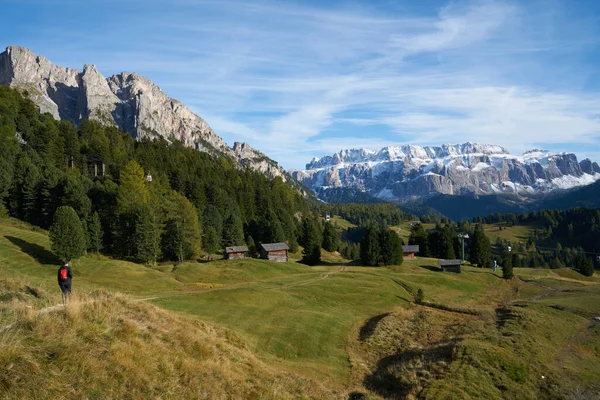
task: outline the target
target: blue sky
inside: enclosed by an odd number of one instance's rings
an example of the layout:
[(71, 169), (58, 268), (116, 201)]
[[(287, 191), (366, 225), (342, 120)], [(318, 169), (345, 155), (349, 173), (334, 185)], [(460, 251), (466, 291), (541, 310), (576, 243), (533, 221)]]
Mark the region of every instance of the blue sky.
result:
[(423, 145), (470, 142), (500, 144), (516, 154), (532, 148), (575, 152), (580, 158), (588, 157), (600, 162), (600, 0), (449, 1), (427, 0), (320, 1), (136, 0), (1, 0), (0, 46), (17, 45), (26, 47), (60, 65), (80, 69), (85, 64), (95, 64), (106, 77), (122, 71), (137, 72), (152, 79), (170, 96), (182, 101), (209, 123), (229, 144), (243, 140), (289, 168), (302, 168), (310, 159), (351, 147), (379, 148), (388, 145), (410, 144)]

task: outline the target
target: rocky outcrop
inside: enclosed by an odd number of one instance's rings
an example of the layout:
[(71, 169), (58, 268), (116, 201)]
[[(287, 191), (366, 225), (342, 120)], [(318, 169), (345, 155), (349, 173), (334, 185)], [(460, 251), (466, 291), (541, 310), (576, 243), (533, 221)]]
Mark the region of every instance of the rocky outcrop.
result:
[(583, 173), (590, 174), (600, 173), (600, 167), (596, 162), (592, 162), (588, 157), (580, 162), (580, 166)]
[(234, 142), (233, 151), (238, 162), (242, 166), (261, 173), (272, 179), (279, 177), (286, 183), (295, 189), (305, 197), (314, 198), (314, 194), (309, 189), (298, 182), (276, 162), (269, 158), (264, 154), (254, 149), (246, 143)]
[(224, 155), (234, 158), (233, 151), (208, 125), (205, 121), (180, 102), (169, 97), (155, 84), (142, 76), (125, 72), (106, 78), (92, 65), (85, 65), (82, 72), (73, 69), (56, 66), (44, 57), (38, 56), (26, 48), (12, 46), (0, 55), (0, 84), (11, 86), (20, 90), (33, 100), (42, 112), (49, 112), (57, 119), (64, 119), (78, 124), (85, 119), (94, 119), (106, 124), (114, 125), (138, 138), (151, 137), (161, 137), (168, 140), (177, 139), (188, 145), (213, 154)]
[(389, 146), (377, 151), (362, 149), (343, 150), (333, 155), (311, 160), (304, 171), (291, 171), (292, 176), (319, 193), (334, 188), (346, 188), (359, 190), (377, 198), (389, 200), (406, 200), (440, 194), (454, 195), (472, 193), (477, 194), (510, 193), (525, 197), (529, 197), (559, 189), (567, 189), (588, 184), (600, 179), (600, 172), (597, 164), (587, 160), (578, 163), (576, 155), (567, 153), (553, 154), (543, 150), (532, 150), (520, 156), (512, 155), (501, 146), (466, 143), (459, 145), (445, 145), (437, 147), (403, 146)]
[(286, 171), (275, 162), (262, 153), (254, 149), (249, 145), (245, 143), (235, 142), (233, 147), (233, 151), (240, 164), (251, 169), (262, 173), (272, 179), (276, 177), (281, 177), (284, 182), (290, 178)]

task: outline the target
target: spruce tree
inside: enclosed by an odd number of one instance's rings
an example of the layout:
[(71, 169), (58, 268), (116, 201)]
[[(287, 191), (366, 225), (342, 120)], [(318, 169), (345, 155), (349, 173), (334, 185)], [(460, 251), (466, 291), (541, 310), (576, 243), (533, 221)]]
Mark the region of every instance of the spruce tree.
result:
[(100, 218), (97, 212), (94, 213), (87, 224), (88, 234), (88, 250), (95, 253), (99, 253), (103, 246), (103, 241), (102, 243), (103, 236), (103, 232), (101, 223)]
[(490, 258), (491, 258), (490, 251), (490, 242), (485, 234), (481, 225), (477, 224), (475, 228), (471, 242), (470, 251), (470, 257), (471, 263), (476, 265), (481, 268), (489, 266)]
[(85, 253), (86, 247), (86, 241), (85, 234), (83, 230), (81, 222), (74, 209), (68, 206), (60, 206), (57, 210), (54, 216), (53, 222), (49, 233), (52, 251), (64, 262), (81, 257)]
[(400, 237), (393, 231), (383, 226), (380, 236), (380, 260), (385, 266), (392, 265), (401, 265), (403, 261), (403, 256), (402, 241)]
[(140, 207), (135, 214), (135, 231), (133, 239), (135, 250), (135, 257), (136, 259), (149, 265), (155, 265), (161, 254), (161, 227), (154, 213), (148, 207)]
[(253, 258), (257, 257), (258, 254), (256, 244), (252, 236), (248, 235), (247, 239), (246, 240), (246, 245), (247, 245), (250, 257), (254, 257)]
[(501, 265), (503, 272), (503, 278), (506, 279), (512, 279), (514, 275), (513, 270), (511, 253), (506, 250), (505, 250), (502, 255), (501, 260)]
[(408, 243), (410, 245), (419, 245), (419, 254), (423, 257), (429, 257), (430, 253), (427, 233), (422, 223), (418, 223), (412, 227)]
[(303, 256), (303, 262), (309, 265), (315, 265), (321, 261), (321, 251), (322, 235), (318, 221), (311, 217), (306, 217), (303, 222), (303, 240), (304, 248), (302, 252)]
[(204, 249), (208, 254), (212, 254), (216, 253), (219, 247), (220, 239), (217, 234), (216, 229), (212, 226), (205, 226), (204, 231), (204, 236), (203, 245)]
[(360, 243), (360, 257), (364, 264), (371, 266), (375, 266), (379, 263), (381, 250), (380, 247), (378, 230), (373, 226), (369, 226), (366, 230)]
[(439, 250), (440, 258), (447, 259), (456, 259), (455, 247), (454, 244), (456, 236), (454, 229), (453, 229), (446, 225), (441, 230), (439, 236)]
[(223, 247), (232, 246), (238, 246), (244, 244), (244, 236), (242, 223), (238, 215), (232, 212), (227, 218), (224, 223), (223, 228)]
[(592, 260), (589, 258), (585, 258), (582, 263), (581, 267), (579, 271), (582, 275), (587, 276), (592, 276), (594, 273), (594, 266)]
[(336, 251), (339, 245), (340, 237), (339, 239), (339, 234), (337, 230), (331, 222), (326, 222), (324, 228), (323, 233), (323, 237), (322, 248), (330, 252)]

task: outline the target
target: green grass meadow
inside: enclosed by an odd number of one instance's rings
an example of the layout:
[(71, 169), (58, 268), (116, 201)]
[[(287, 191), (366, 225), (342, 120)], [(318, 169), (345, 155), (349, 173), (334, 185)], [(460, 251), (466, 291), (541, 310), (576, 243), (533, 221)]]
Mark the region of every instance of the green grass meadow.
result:
[[(253, 259), (200, 263), (190, 262), (179, 265), (168, 263), (153, 267), (91, 255), (73, 263), (74, 291), (88, 293), (98, 289), (125, 294), (154, 304), (177, 315), (193, 318), (233, 332), (242, 340), (244, 346), (268, 365), (319, 381), (336, 390), (357, 390), (379, 398), (392, 398), (383, 386), (391, 384), (408, 394), (421, 393), (421, 398), (473, 398), (477, 390), (497, 399), (503, 385), (511, 394), (523, 390), (526, 399), (536, 394), (535, 376), (543, 371), (556, 380), (562, 372), (568, 378), (563, 391), (566, 396), (579, 385), (592, 393), (600, 376), (600, 329), (592, 317), (600, 315), (600, 275), (587, 279), (572, 270), (515, 269), (516, 278), (508, 282), (501, 278), (501, 273), (464, 265), (462, 274), (440, 272), (435, 259), (418, 258), (393, 267), (362, 267), (350, 264), (334, 253), (327, 253), (325, 266), (310, 267), (297, 262), (277, 263)], [(23, 282), (51, 293), (57, 304), (60, 296), (56, 280), (58, 263), (50, 251), (47, 234), (13, 222), (0, 224), (0, 273), (2, 277)], [(395, 358), (404, 351), (428, 352), (431, 347), (435, 365), (425, 358), (419, 362), (432, 371), (425, 380), (409, 356)], [(414, 336), (414, 343), (397, 333), (423, 331), (430, 341)], [(454, 384), (461, 390), (454, 392), (451, 384), (441, 378), (450, 371), (458, 377)], [(425, 304), (420, 306), (414, 303), (414, 295), (419, 288), (425, 293)], [(442, 356), (450, 347), (460, 364)], [(407, 371), (409, 378), (396, 376), (399, 371)], [(378, 331), (395, 324), (403, 328)], [(378, 372), (388, 380), (380, 384)], [(393, 367), (396, 373), (384, 372)]]

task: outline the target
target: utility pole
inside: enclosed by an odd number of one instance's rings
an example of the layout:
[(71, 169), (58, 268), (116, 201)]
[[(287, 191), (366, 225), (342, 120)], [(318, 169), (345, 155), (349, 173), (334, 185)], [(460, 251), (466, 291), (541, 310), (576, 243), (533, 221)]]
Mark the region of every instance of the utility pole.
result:
[(462, 239), (462, 262), (466, 261), (465, 260), (465, 239), (468, 239), (469, 237), (470, 236), (466, 233), (459, 233), (457, 236)]

